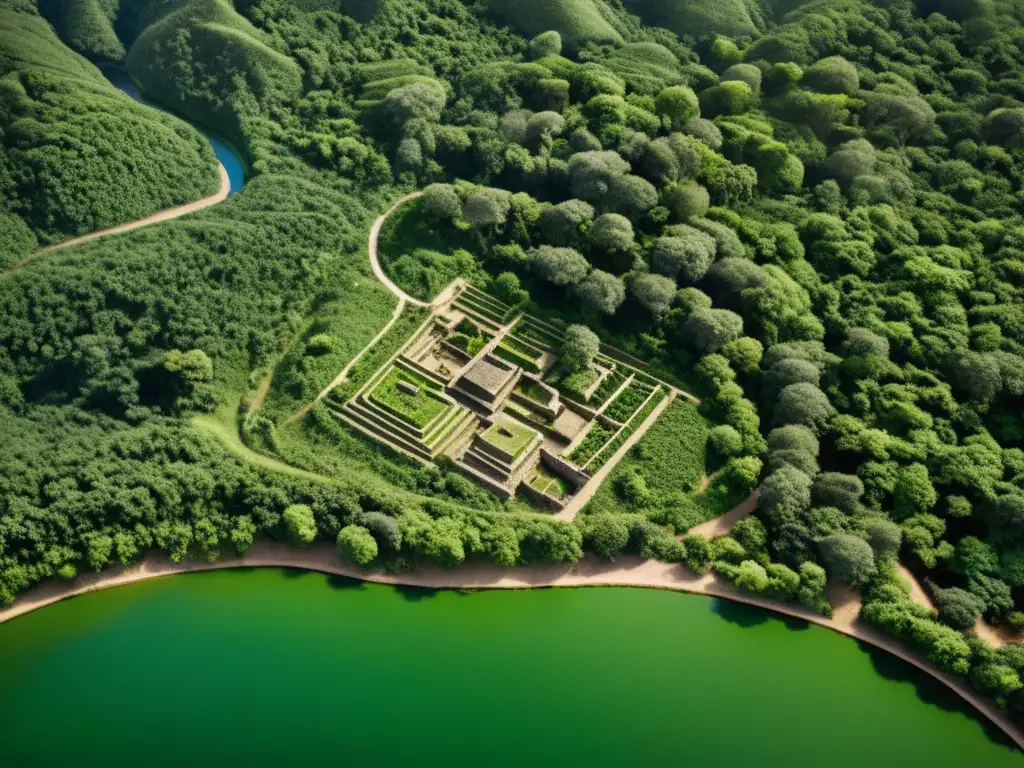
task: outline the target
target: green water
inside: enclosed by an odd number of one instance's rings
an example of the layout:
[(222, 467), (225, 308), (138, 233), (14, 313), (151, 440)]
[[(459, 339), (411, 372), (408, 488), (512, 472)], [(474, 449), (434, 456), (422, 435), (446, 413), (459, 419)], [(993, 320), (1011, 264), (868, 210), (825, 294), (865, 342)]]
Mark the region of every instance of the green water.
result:
[(401, 590), (282, 570), (210, 572), (169, 578), (77, 597), (0, 626), (0, 764), (7, 766), (230, 765), (613, 766), (945, 766), (991, 768), (1024, 765), (1024, 758), (940, 686), (906, 665), (819, 628), (788, 622), (727, 602), (658, 591), (615, 589), (554, 590), (461, 594)]

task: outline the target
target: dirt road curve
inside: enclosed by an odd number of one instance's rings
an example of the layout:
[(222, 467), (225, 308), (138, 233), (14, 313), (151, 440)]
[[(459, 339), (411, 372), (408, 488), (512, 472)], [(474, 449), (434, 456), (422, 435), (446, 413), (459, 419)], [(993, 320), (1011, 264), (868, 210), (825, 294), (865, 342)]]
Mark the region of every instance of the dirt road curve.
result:
[(126, 223), (70, 239), (38, 250), (25, 259), (10, 266), (0, 274), (9, 274), (34, 261), (57, 250), (87, 242), (105, 236), (129, 231), (152, 224), (177, 218), (221, 202), (227, 198), (230, 191), (230, 180), (226, 168), (218, 162), (220, 185), (218, 190), (215, 194), (194, 202), (160, 211), (137, 221)]

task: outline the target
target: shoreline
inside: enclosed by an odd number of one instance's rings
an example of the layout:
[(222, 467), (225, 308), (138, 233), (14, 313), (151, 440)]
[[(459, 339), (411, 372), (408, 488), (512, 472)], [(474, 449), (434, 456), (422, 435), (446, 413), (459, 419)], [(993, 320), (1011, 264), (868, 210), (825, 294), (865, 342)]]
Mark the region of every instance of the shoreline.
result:
[(99, 573), (82, 574), (72, 582), (48, 581), (30, 588), (10, 607), (0, 611), (0, 624), (76, 595), (167, 576), (227, 568), (269, 567), (302, 569), (392, 586), (463, 590), (609, 586), (663, 589), (730, 600), (809, 622), (890, 652), (946, 685), (999, 729), (1024, 752), (1024, 736), (995, 704), (983, 699), (962, 681), (937, 669), (903, 643), (859, 621), (860, 599), (856, 592), (838, 585), (829, 587), (834, 613), (832, 620), (797, 605), (782, 603), (742, 592), (709, 573), (700, 577), (682, 566), (626, 556), (609, 565), (587, 556), (578, 565), (544, 564), (506, 568), (486, 563), (467, 563), (451, 571), (430, 564), (410, 573), (390, 574), (379, 570), (363, 571), (340, 560), (334, 547), (323, 543), (301, 550), (276, 541), (258, 540), (244, 556), (231, 555), (217, 561), (174, 563), (163, 555), (151, 554), (136, 566), (111, 568)]

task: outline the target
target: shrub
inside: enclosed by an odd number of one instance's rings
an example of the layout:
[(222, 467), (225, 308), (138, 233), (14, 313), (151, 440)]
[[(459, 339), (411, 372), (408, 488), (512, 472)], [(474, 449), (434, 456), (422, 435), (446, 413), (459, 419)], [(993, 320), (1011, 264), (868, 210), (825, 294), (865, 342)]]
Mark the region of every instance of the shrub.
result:
[(859, 537), (843, 533), (837, 533), (827, 537), (819, 543), (822, 558), (829, 573), (844, 583), (854, 586), (866, 584), (874, 575), (876, 571), (873, 552), (869, 544)]
[(571, 325), (565, 330), (560, 349), (561, 362), (569, 371), (576, 371), (589, 368), (600, 349), (600, 340), (596, 334), (585, 325)]
[(307, 355), (317, 356), (333, 352), (335, 345), (334, 339), (328, 333), (320, 333), (309, 338), (306, 343), (305, 351)]
[(1024, 108), (998, 108), (988, 114), (982, 124), (982, 134), (988, 143), (1013, 149), (1019, 149), (1024, 147)]
[(702, 115), (710, 118), (722, 115), (737, 115), (749, 110), (757, 103), (757, 96), (747, 83), (739, 81), (728, 81), (704, 90), (700, 93), (699, 100)]
[(453, 220), (461, 214), (462, 203), (454, 187), (448, 184), (431, 184), (425, 189), (420, 201), (420, 207), (427, 216), (437, 221), (448, 222)]
[(548, 30), (537, 35), (531, 39), (528, 46), (529, 57), (534, 60), (549, 56), (559, 56), (562, 50), (562, 41), (561, 36), (557, 30)]
[(902, 541), (902, 532), (899, 526), (889, 520), (877, 519), (866, 523), (865, 530), (869, 543), (878, 559), (894, 557), (898, 554)]
[(658, 115), (662, 116), (669, 124), (673, 130), (680, 130), (691, 121), (700, 117), (700, 103), (695, 93), (688, 87), (681, 84), (663, 89), (657, 96), (655, 100), (655, 107)]
[(542, 278), (558, 286), (566, 286), (578, 284), (586, 275), (589, 269), (589, 262), (577, 251), (570, 248), (559, 248), (551, 246), (541, 246), (533, 250), (532, 257), (532, 267)]
[(470, 225), (479, 229), (491, 229), (503, 226), (507, 219), (510, 208), (510, 193), (501, 189), (479, 187), (468, 196), (463, 206), (463, 216)]
[(632, 224), (626, 217), (612, 213), (605, 213), (595, 219), (588, 233), (588, 238), (592, 246), (604, 252), (625, 252), (630, 250), (633, 244), (634, 232)]
[(734, 340), (742, 334), (743, 326), (743, 319), (735, 313), (728, 310), (718, 309), (705, 309), (693, 313), (685, 322), (683, 332), (685, 337), (693, 347), (703, 354), (714, 352), (730, 341)]
[(342, 559), (356, 565), (363, 566), (371, 562), (378, 555), (378, 544), (367, 528), (357, 525), (350, 525), (343, 528), (339, 533), (337, 539), (337, 548)]
[(690, 570), (698, 574), (705, 574), (710, 570), (713, 560), (713, 555), (710, 542), (704, 536), (697, 534), (683, 538), (684, 556), (683, 561)]
[(575, 288), (575, 292), (586, 309), (609, 315), (614, 314), (625, 300), (625, 287), (621, 279), (610, 273), (595, 269), (590, 272)]
[(967, 591), (956, 587), (945, 589), (933, 589), (933, 599), (938, 610), (940, 619), (954, 628), (964, 630), (973, 628), (981, 618), (985, 606), (981, 599)]
[(315, 540), (317, 533), (317, 529), (313, 513), (309, 506), (302, 504), (293, 504), (284, 510), (282, 517), (289, 540), (299, 546), (307, 546)]
[(710, 205), (710, 197), (706, 188), (693, 182), (673, 183), (662, 192), (661, 202), (677, 219), (685, 221), (695, 218), (702, 217), (707, 213)]
[(716, 249), (715, 242), (709, 235), (691, 227), (686, 227), (672, 236), (657, 238), (651, 253), (651, 266), (657, 272), (690, 284), (695, 283), (703, 277), (713, 261)]
[(659, 319), (668, 311), (676, 291), (676, 285), (673, 280), (659, 275), (649, 274), (642, 274), (633, 278), (629, 285), (630, 292), (637, 300), (654, 318)]
[(820, 60), (806, 70), (803, 76), (802, 83), (805, 87), (820, 93), (853, 95), (857, 93), (860, 87), (859, 78), (856, 67), (841, 56), (832, 56)]
[(585, 545), (593, 551), (602, 559), (608, 561), (614, 561), (614, 557), (625, 547), (629, 539), (629, 527), (624, 516), (610, 513), (598, 513), (583, 517), (583, 536)]
[(797, 383), (784, 387), (780, 393), (774, 409), (775, 423), (780, 425), (791, 424), (804, 425), (819, 433), (823, 430), (835, 412), (826, 395), (815, 385), (808, 383)]
[(542, 235), (549, 244), (561, 247), (572, 247), (580, 241), (582, 231), (594, 220), (594, 208), (588, 203), (581, 200), (568, 200), (545, 209), (538, 220), (538, 227)]
[(687, 122), (683, 127), (684, 133), (700, 140), (713, 150), (717, 150), (721, 149), (723, 142), (723, 137), (721, 131), (714, 123), (709, 120), (698, 118), (694, 118)]
[(738, 81), (746, 84), (754, 94), (760, 93), (761, 88), (762, 74), (760, 69), (752, 64), (738, 63), (729, 67), (721, 76), (721, 82)]
[(728, 425), (721, 425), (712, 429), (708, 435), (708, 444), (720, 458), (729, 458), (737, 455), (741, 453), (743, 446), (742, 436), (732, 427)]

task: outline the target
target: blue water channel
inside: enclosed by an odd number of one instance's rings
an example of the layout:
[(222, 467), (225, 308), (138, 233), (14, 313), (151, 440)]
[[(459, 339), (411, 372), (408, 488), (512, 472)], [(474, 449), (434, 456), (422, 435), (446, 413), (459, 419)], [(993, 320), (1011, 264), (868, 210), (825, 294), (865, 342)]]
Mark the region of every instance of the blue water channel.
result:
[[(175, 115), (190, 124), (207, 138), (216, 156), (228, 173), (230, 184), (230, 196), (242, 190), (245, 183), (245, 165), (240, 155), (231, 146), (204, 127), (188, 120), (180, 115)], [(139, 103), (164, 111), (169, 111), (161, 105), (145, 97), (141, 90), (126, 72), (104, 70), (104, 74), (113, 85)]]

